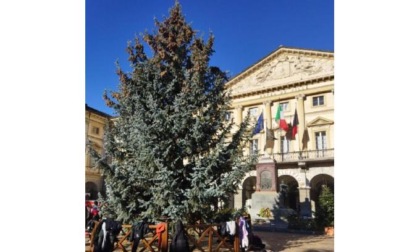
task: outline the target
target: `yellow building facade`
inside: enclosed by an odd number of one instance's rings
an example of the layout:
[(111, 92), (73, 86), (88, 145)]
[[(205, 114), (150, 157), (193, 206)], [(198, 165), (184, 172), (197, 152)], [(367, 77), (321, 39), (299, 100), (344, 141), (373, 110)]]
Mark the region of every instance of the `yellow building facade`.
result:
[[(258, 153), (259, 159), (256, 169), (248, 173), (243, 179), (239, 191), (233, 198), (233, 207), (238, 208), (246, 206), (250, 212), (252, 217), (256, 218), (261, 208), (268, 208), (272, 210), (280, 203), (281, 208), (292, 209), (298, 212), (303, 216), (311, 216), (315, 210), (315, 205), (322, 185), (328, 185), (333, 191), (334, 187), (334, 56), (332, 52), (319, 51), (287, 47), (281, 47), (230, 80), (226, 86), (230, 90), (232, 98), (231, 118), (237, 125), (249, 114), (251, 118), (251, 127), (255, 126), (259, 116), (263, 115), (263, 126), (261, 131), (253, 136), (248, 148), (244, 150), (245, 154)], [(275, 117), (279, 106), (281, 106), (285, 121), (293, 126), (294, 117), (296, 112), (298, 118), (297, 133), (294, 138), (290, 138), (290, 132), (281, 129)], [(270, 135), (274, 135), (274, 143)]]
[[(95, 109), (85, 105), (85, 133), (86, 145), (90, 144), (98, 153), (104, 153), (104, 138), (105, 126), (107, 122), (111, 119), (111, 116), (107, 114)], [(86, 146), (85, 161), (85, 188), (86, 198), (94, 200), (98, 198), (98, 192), (104, 191), (103, 178), (99, 170), (94, 161), (91, 157), (88, 151), (88, 146)]]

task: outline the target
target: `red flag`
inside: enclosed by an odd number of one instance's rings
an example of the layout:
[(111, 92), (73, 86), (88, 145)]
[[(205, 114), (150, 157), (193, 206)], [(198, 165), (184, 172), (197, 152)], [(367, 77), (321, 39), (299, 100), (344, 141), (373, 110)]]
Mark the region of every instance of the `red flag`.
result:
[(295, 109), (295, 113), (293, 122), (292, 137), (295, 138), (296, 133), (297, 135), (298, 128), (297, 128), (299, 123), (298, 118), (297, 109)]

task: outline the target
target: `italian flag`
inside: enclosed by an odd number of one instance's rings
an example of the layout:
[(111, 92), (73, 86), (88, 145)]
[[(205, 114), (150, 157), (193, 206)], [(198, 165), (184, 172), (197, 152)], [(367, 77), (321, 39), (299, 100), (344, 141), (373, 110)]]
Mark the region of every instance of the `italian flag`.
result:
[(278, 127), (286, 131), (288, 130), (288, 124), (287, 124), (285, 119), (284, 118), (284, 114), (283, 109), (281, 104), (279, 102), (277, 111), (276, 115), (275, 120), (278, 124), (280, 126)]

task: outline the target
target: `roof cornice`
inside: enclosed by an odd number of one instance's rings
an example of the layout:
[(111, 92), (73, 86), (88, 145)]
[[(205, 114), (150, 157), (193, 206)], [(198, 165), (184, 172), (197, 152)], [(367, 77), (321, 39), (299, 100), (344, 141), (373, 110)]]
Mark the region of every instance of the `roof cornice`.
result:
[(295, 81), (279, 86), (275, 86), (251, 91), (233, 95), (231, 95), (231, 98), (234, 99), (243, 98), (252, 96), (257, 95), (274, 92), (276, 91), (283, 90), (289, 88), (303, 86), (309, 84), (320, 83), (318, 82), (333, 81), (334, 79), (334, 75), (327, 75), (325, 76), (318, 77), (316, 78), (303, 80), (301, 81)]
[(91, 107), (86, 104), (85, 105), (85, 110), (90, 112), (94, 113), (103, 117), (110, 118), (112, 118), (112, 116), (108, 114), (98, 110)]

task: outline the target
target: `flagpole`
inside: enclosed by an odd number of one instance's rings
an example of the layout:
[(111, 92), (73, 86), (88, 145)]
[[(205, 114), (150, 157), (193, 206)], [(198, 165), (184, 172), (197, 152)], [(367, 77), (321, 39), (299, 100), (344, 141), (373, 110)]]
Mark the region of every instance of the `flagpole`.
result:
[(264, 137), (265, 139), (264, 148), (265, 146), (264, 151), (266, 155), (267, 153), (267, 119), (264, 119), (264, 124), (265, 128), (264, 126), (265, 135)]
[[(298, 144), (298, 148), (299, 154), (300, 156), (301, 148), (299, 138), (299, 133), (300, 135), (299, 129), (297, 134), (298, 134), (297, 140)], [(295, 102), (295, 108), (296, 114), (293, 116), (297, 116), (297, 102)], [(296, 136), (295, 139), (296, 141)]]

